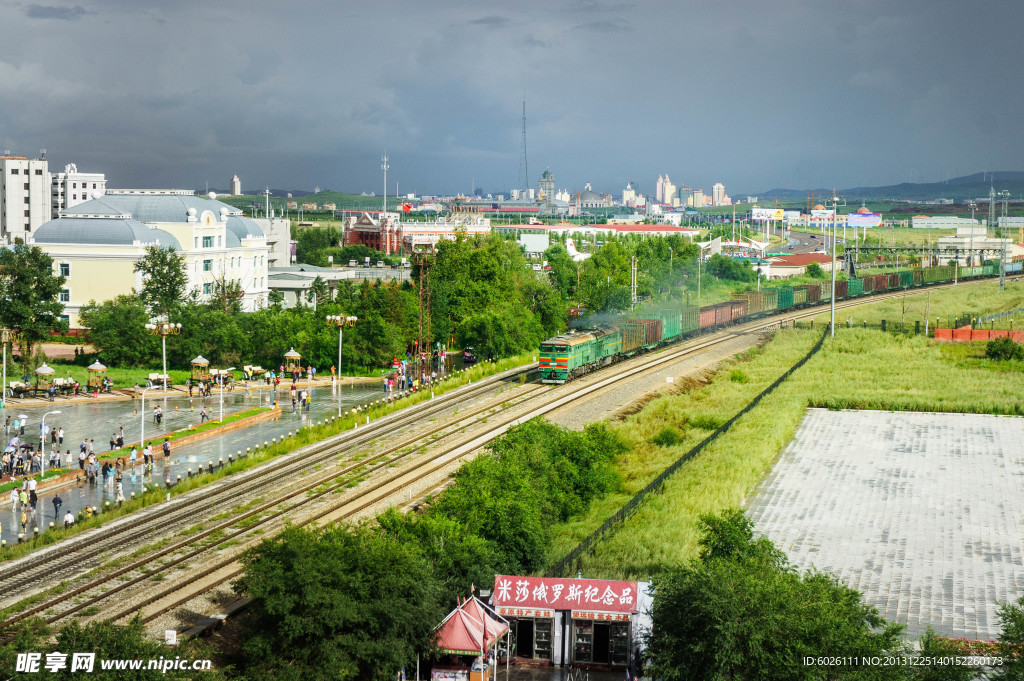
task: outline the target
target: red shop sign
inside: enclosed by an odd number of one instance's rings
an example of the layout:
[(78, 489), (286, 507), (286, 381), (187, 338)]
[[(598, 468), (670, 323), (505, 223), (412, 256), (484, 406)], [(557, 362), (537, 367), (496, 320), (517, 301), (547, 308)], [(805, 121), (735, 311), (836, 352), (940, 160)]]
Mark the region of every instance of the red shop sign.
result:
[(637, 612), (637, 582), (586, 579), (526, 577), (498, 575), (495, 579), (494, 602), (496, 606), (534, 608), (546, 608), (558, 610), (582, 610), (586, 611), (632, 613)]

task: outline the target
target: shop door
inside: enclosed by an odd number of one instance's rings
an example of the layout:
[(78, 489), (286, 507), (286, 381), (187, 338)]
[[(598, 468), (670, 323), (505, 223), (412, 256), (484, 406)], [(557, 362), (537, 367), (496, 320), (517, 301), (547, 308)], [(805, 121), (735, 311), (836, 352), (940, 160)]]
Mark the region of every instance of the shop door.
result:
[(592, 659), (594, 663), (608, 664), (610, 661), (609, 652), (610, 632), (609, 623), (595, 622), (594, 626), (593, 655)]
[(516, 634), (517, 656), (523, 658), (534, 658), (534, 619), (522, 619), (517, 621)]

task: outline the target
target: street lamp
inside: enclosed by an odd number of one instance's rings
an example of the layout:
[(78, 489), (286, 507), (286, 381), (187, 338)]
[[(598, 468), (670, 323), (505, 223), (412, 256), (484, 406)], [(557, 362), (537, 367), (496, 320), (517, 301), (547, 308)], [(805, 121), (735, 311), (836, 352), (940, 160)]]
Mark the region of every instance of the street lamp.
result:
[(40, 428), (41, 432), (41, 440), (40, 444), (41, 454), (41, 475), (45, 473), (46, 458), (45, 455), (45, 440), (46, 442), (45, 420), (48, 415), (55, 414), (61, 414), (60, 410), (48, 411), (43, 415)]
[(974, 232), (976, 227), (975, 216), (977, 205), (975, 201), (971, 200), (968, 204), (968, 206), (971, 210), (972, 214), (972, 222), (971, 231), (970, 248), (968, 266), (973, 266), (973, 256), (974, 252), (973, 247)]
[(223, 370), (221, 370), (218, 377), (220, 388), (219, 392), (220, 394), (220, 421), (223, 425), (223, 395), (225, 386), (224, 385), (224, 378), (225, 372), (236, 370), (234, 366), (233, 366)]
[(340, 385), (340, 377), (342, 366), (342, 354), (343, 328), (347, 326), (352, 326), (359, 319), (355, 316), (335, 315), (327, 315), (326, 320), (328, 326), (336, 326), (339, 332), (337, 375)]
[(151, 390), (155, 388), (143, 388), (141, 394), (140, 419), (140, 446), (144, 451), (145, 449), (144, 424), (146, 415), (145, 408), (145, 395), (148, 390)]
[[(837, 213), (837, 205), (845, 205), (845, 201), (833, 193), (830, 202), (832, 206), (833, 218), (832, 241), (832, 262), (831, 275), (832, 287), (830, 305), (830, 335), (834, 338), (835, 332), (835, 316), (836, 260)], [(844, 204), (839, 204), (841, 200)]]
[(162, 339), (163, 361), (163, 377), (162, 375), (163, 390), (166, 391), (167, 385), (166, 341), (167, 335), (180, 335), (181, 323), (172, 323), (166, 322), (156, 324), (146, 324), (145, 328), (155, 335), (161, 335)]
[(6, 409), (7, 378), (6, 369), (7, 345), (17, 340), (20, 335), (20, 331), (13, 329), (2, 328), (0, 331), (0, 343), (3, 347), (3, 382), (0, 386), (0, 406)]

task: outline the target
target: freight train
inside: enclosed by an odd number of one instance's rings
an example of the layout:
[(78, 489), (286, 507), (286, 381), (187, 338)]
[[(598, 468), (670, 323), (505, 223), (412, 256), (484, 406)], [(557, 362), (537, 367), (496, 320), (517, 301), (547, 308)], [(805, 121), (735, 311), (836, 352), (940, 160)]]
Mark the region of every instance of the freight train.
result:
[[(626, 319), (615, 324), (603, 324), (595, 328), (575, 330), (541, 342), (539, 355), (539, 367), (542, 383), (563, 383), (618, 361), (704, 331), (791, 309), (827, 303), (832, 298), (832, 282), (826, 283), (776, 287), (733, 294), (732, 300), (702, 307), (644, 309), (642, 317)], [(835, 282), (835, 298), (839, 300), (888, 291), (906, 289), (966, 279), (998, 275), (998, 261), (985, 261), (981, 267), (934, 266), (889, 274), (870, 275)], [(1022, 274), (1022, 262), (1006, 264), (1006, 274)]]

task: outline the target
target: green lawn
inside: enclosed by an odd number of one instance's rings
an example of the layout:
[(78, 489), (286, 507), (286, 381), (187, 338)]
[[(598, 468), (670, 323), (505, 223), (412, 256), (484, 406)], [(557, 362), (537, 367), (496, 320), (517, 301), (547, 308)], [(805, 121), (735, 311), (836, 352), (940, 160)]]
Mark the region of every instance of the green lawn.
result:
[[(1001, 364), (984, 358), (984, 344), (951, 345), (918, 336), (904, 336), (857, 328), (840, 330), (811, 361), (671, 478), (660, 493), (651, 495), (637, 513), (583, 558), (582, 570), (589, 577), (646, 579), (668, 565), (696, 556), (697, 519), (701, 514), (743, 505), (794, 433), (808, 407), (959, 412), (1024, 415), (1024, 362)], [(691, 384), (685, 392), (655, 398), (639, 412), (612, 426), (632, 447), (618, 462), (624, 491), (596, 502), (587, 514), (555, 528), (550, 563), (557, 560), (596, 528), (665, 468), (749, 402), (751, 398), (806, 353), (821, 333), (820, 329), (782, 330), (765, 348), (748, 353), (718, 372), (708, 384)], [(1001, 293), (989, 283), (931, 294), (933, 306), (952, 310), (971, 303), (984, 312), (1018, 306), (1024, 287)], [(666, 442), (665, 429), (674, 429), (678, 444), (660, 447), (654, 440)], [(892, 314), (859, 308), (856, 315)]]

